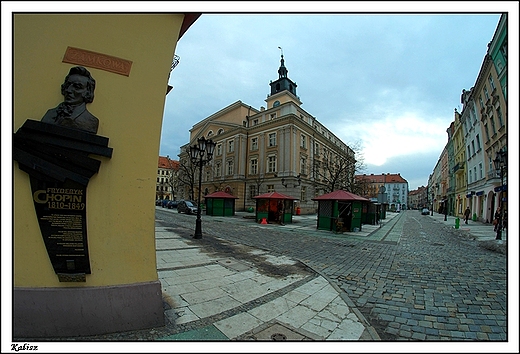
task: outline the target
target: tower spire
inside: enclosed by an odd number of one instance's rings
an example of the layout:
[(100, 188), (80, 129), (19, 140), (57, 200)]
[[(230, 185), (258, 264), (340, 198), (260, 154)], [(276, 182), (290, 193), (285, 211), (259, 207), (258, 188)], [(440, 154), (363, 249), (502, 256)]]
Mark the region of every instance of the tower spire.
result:
[(279, 46), (278, 48), (281, 50), (281, 64), (279, 69), (278, 70), (279, 75), (279, 79), (282, 78), (287, 78), (288, 71), (286, 67), (284, 65), (283, 51), (282, 47)]

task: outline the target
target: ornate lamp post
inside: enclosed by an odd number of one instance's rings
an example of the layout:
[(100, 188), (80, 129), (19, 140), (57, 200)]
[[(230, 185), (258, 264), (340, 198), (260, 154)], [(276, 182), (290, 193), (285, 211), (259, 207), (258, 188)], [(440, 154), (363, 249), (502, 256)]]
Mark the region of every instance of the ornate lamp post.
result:
[(502, 238), (503, 217), (504, 213), (502, 202), (503, 197), (504, 179), (504, 169), (506, 168), (507, 160), (507, 151), (500, 151), (496, 153), (496, 157), (493, 161), (494, 163), (495, 169), (500, 171), (501, 184), (500, 191), (499, 205), (500, 211), (497, 222), (497, 231), (496, 240), (501, 240)]
[(199, 169), (198, 194), (198, 201), (197, 212), (196, 225), (194, 237), (196, 239), (202, 239), (201, 216), (201, 192), (202, 170), (203, 166), (211, 161), (214, 151), (216, 145), (211, 139), (207, 140), (203, 137), (202, 137), (197, 140), (197, 145), (190, 146), (189, 149), (191, 161), (192, 163), (197, 165)]

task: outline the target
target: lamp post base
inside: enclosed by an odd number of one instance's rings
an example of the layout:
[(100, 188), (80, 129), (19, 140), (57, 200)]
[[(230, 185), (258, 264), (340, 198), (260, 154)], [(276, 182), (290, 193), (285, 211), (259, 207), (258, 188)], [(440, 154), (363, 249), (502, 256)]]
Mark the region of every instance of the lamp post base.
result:
[(201, 219), (199, 218), (198, 217), (196, 221), (196, 225), (195, 232), (193, 238), (197, 239), (201, 239), (202, 237), (201, 223)]

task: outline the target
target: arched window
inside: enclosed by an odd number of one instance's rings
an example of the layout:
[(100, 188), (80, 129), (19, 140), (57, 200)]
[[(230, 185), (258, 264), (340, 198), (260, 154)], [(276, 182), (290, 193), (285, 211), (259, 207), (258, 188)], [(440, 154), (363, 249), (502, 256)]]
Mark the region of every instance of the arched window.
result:
[(220, 128), (217, 133), (217, 135), (219, 135), (223, 133), (224, 133), (224, 129)]

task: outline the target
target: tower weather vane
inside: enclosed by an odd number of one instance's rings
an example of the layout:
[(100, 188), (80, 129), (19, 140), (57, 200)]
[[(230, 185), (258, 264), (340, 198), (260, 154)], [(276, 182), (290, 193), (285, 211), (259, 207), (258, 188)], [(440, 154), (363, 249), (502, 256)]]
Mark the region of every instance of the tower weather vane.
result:
[(279, 48), (281, 50), (281, 54), (283, 58), (283, 51), (282, 47), (278, 46), (278, 50)]

